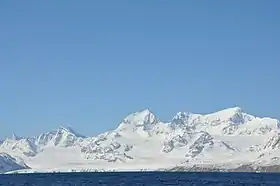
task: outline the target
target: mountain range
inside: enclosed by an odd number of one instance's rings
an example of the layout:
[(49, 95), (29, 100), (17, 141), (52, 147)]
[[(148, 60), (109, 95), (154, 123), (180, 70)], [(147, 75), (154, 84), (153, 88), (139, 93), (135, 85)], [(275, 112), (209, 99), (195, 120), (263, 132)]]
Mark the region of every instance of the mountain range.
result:
[(240, 170), (241, 167), (250, 167), (250, 170), (256, 170), (260, 167), (264, 167), (280, 165), (280, 124), (279, 120), (267, 117), (258, 117), (248, 114), (238, 107), (224, 109), (210, 114), (199, 114), (187, 112), (179, 112), (168, 122), (161, 121), (151, 110), (147, 109), (133, 113), (124, 118), (122, 122), (118, 125), (116, 129), (91, 137), (84, 136), (76, 132), (71, 128), (62, 126), (55, 130), (31, 137), (20, 137), (14, 134), (10, 137), (0, 141), (0, 173), (15, 171), (24, 172), (74, 171), (113, 170), (174, 170), (179, 167), (189, 171), (195, 167), (199, 170), (203, 168), (212, 170), (216, 169), (227, 170)]

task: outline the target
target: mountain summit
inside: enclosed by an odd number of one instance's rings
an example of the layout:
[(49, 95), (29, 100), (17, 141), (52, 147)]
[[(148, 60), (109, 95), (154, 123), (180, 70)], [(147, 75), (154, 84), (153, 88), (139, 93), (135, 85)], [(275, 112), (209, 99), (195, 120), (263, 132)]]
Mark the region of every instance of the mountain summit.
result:
[(133, 131), (142, 130), (147, 132), (151, 130), (152, 130), (153, 126), (160, 122), (153, 112), (148, 109), (145, 109), (138, 112), (133, 113), (124, 118), (124, 119), (121, 123), (117, 129), (119, 131), (126, 131), (128, 130)]

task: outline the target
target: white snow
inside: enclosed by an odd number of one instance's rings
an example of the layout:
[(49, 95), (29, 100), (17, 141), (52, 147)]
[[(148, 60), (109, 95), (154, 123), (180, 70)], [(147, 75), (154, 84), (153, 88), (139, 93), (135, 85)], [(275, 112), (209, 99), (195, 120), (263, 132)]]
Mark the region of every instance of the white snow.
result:
[[(168, 122), (163, 122), (158, 118), (148, 109), (133, 113), (126, 117), (124, 119), (115, 130), (109, 131), (93, 137), (86, 137), (75, 132), (73, 129), (61, 126), (56, 130), (38, 135), (38, 136), (25, 138), (14, 135), (12, 137), (5, 140), (0, 144), (0, 151), (7, 154), (18, 162), (22, 161), (32, 169), (22, 170), (19, 172), (82, 171), (107, 170), (154, 170), (164, 168), (169, 168), (181, 165), (202, 165), (234, 167), (241, 164), (252, 163), (259, 165), (276, 164), (280, 163), (279, 157), (280, 153), (279, 121), (277, 119), (256, 117), (246, 113), (240, 107), (235, 107), (208, 114), (198, 114), (187, 112), (179, 112)], [(19, 169), (19, 166), (5, 171), (10, 171)]]
[(8, 171), (16, 170), (21, 169), (25, 169), (29, 168), (26, 164), (19, 160), (18, 160), (15, 158), (6, 153), (0, 153), (0, 173), (4, 173)]

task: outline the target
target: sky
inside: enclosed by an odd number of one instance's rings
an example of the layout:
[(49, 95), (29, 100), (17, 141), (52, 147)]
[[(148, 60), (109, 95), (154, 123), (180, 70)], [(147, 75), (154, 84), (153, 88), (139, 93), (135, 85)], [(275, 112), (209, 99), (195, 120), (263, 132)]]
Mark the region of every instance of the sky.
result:
[(81, 1), (67, 0), (57, 1), (53, 0), (43, 1), (32, 0), (28, 1), (0, 1), (0, 128), (0, 139), (15, 133), (21, 136), (32, 136), (55, 129), (61, 125), (70, 126), (80, 133), (90, 136), (116, 128), (126, 115), (147, 108), (151, 109), (161, 120), (171, 119), (178, 111), (187, 111), (197, 113), (208, 113), (230, 107), (238, 106), (248, 113), (258, 116), (268, 116), (280, 119), (280, 72), (280, 13), (279, 9), (280, 1), (276, 0), (264, 1), (247, 0), (225, 1), (220, 0), (210, 1), (185, 1), (149, 0), (135, 1), (124, 0), (116, 1), (97, 1), (87, 0)]

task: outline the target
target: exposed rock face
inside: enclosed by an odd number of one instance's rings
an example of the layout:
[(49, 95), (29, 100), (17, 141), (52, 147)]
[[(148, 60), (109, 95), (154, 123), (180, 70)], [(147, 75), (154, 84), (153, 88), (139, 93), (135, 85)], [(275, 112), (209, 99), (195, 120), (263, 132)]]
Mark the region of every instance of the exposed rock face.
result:
[(275, 149), (279, 150), (280, 148), (280, 133), (278, 133), (276, 134), (270, 138), (267, 142), (267, 143), (264, 144), (263, 149), (268, 149), (275, 150)]
[(123, 162), (126, 160), (134, 159), (130, 156), (126, 154), (126, 153), (130, 151), (133, 147), (132, 145), (122, 144), (116, 141), (112, 141), (108, 145), (107, 137), (101, 136), (101, 138), (98, 138), (94, 141), (90, 143), (86, 146), (82, 147), (81, 151), (86, 159), (104, 160), (110, 162), (114, 162), (119, 161)]
[(17, 170), (22, 169), (28, 169), (29, 167), (25, 164), (21, 162), (17, 162), (17, 160), (13, 157), (8, 154), (4, 153), (0, 153), (0, 173), (5, 173), (5, 172)]

